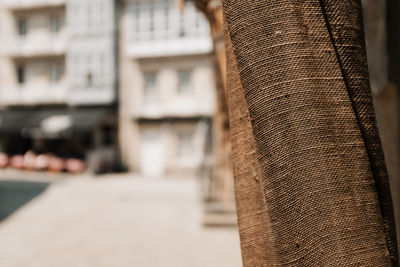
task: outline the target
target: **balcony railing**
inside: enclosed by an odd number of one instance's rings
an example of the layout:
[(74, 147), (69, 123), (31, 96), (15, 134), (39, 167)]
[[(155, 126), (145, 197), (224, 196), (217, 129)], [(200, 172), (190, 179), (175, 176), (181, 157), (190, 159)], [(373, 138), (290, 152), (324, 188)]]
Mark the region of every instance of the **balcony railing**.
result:
[(88, 88), (71, 88), (69, 92), (68, 99), (68, 104), (73, 105), (102, 105), (111, 104), (116, 101), (116, 93), (114, 87), (105, 86), (104, 87)]
[(16, 9), (14, 10), (22, 9), (41, 8), (58, 6), (62, 6), (66, 4), (66, 0), (3, 0), (2, 3), (3, 6), (10, 9)]
[(27, 37), (16, 38), (10, 41), (3, 45), (3, 54), (13, 57), (25, 57), (48, 56), (60, 56), (66, 54), (67, 42), (65, 34), (53, 36), (48, 36), (40, 37), (35, 37), (35, 38), (27, 36)]
[(203, 54), (207, 54), (212, 52), (213, 46), (212, 42), (210, 38), (178, 38), (174, 39), (166, 39), (158, 41), (154, 40), (148, 41), (135, 42), (131, 42), (127, 44), (126, 52), (127, 56), (135, 58), (147, 58), (168, 56), (189, 55)]
[(42, 86), (36, 85), (27, 85), (10, 88), (7, 88), (1, 92), (1, 100), (3, 105), (29, 105), (52, 104), (64, 104), (67, 102), (68, 90), (65, 84), (53, 85), (49, 85), (51, 84)]
[(171, 117), (178, 118), (206, 117), (212, 116), (215, 111), (215, 98), (201, 100), (193, 98), (176, 98), (171, 101), (166, 101), (150, 103), (144, 103), (136, 105), (133, 105), (132, 116), (138, 119), (159, 119)]

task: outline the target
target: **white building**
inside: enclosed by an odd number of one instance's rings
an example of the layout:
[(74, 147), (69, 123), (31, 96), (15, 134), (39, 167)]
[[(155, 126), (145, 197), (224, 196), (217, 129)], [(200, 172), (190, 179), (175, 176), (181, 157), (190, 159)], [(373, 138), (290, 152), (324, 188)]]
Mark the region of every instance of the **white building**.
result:
[(66, 102), (68, 88), (65, 72), (65, 61), (67, 45), (67, 32), (65, 20), (65, 1), (49, 1), (49, 5), (44, 5), (42, 1), (22, 1), (2, 0), (1, 5), (0, 25), (1, 29), (0, 36), (1, 68), (0, 85), (1, 90), (0, 101), (3, 106), (16, 105), (49, 104), (60, 104)]
[(179, 11), (173, 0), (125, 0), (121, 8), (120, 25), (120, 92), (119, 132), (123, 163), (131, 170), (154, 176), (168, 174), (194, 173), (203, 162), (206, 146), (210, 141), (210, 122), (215, 106), (215, 81), (213, 75), (213, 64), (211, 60), (212, 42), (207, 21), (189, 1), (185, 4), (183, 12)]
[[(24, 153), (24, 150), (40, 147), (44, 150), (66, 146), (65, 151), (72, 147), (71, 143), (86, 154), (88, 149), (99, 148), (103, 145), (103, 139), (109, 140), (110, 131), (115, 132), (116, 124), (114, 119), (117, 96), (117, 23), (115, 0), (0, 0), (0, 105), (2, 109), (0, 113), (0, 130), (1, 140), (23, 139), (17, 142), (26, 143), (22, 148), (9, 153)], [(52, 132), (47, 131), (49, 122), (53, 122), (63, 127), (54, 127)], [(21, 120), (14, 120), (18, 115), (22, 115)]]
[(67, 0), (67, 17), (69, 33), (69, 37), (67, 53), (67, 71), (69, 79), (69, 95), (68, 102), (75, 105), (82, 104), (93, 104), (93, 105), (114, 103), (116, 99), (117, 71), (117, 46), (116, 37), (117, 31), (116, 27), (117, 23), (115, 0)]

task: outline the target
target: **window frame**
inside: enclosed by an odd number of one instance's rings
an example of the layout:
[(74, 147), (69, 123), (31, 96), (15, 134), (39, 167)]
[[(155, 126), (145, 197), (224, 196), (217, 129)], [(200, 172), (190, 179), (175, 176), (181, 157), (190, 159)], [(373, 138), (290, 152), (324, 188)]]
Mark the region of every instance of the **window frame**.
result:
[(21, 38), (26, 38), (26, 37), (28, 34), (28, 25), (27, 18), (25, 17), (18, 17), (17, 21), (18, 35)]
[[(158, 74), (157, 71), (147, 71), (143, 73), (143, 102), (146, 104), (153, 104), (157, 102), (158, 85), (157, 82), (158, 78)], [(146, 78), (150, 76), (152, 76), (153, 79), (152, 84), (153, 82), (153, 86), (151, 87), (148, 86), (148, 81), (150, 81)], [(151, 90), (148, 89), (151, 88)]]
[[(192, 83), (193, 70), (189, 69), (181, 69), (177, 71), (178, 80), (177, 87), (177, 94), (180, 96), (188, 96), (192, 94), (193, 92), (193, 81)], [(183, 81), (182, 77), (183, 74), (187, 74), (187, 80), (184, 82), (187, 84), (183, 85), (182, 86), (182, 81)]]
[[(49, 79), (51, 84), (59, 84), (61, 81), (63, 74), (63, 68), (62, 64), (58, 62), (55, 62), (51, 64), (50, 73), (50, 79)], [(58, 71), (55, 71), (56, 70)]]
[(176, 155), (175, 155), (178, 160), (184, 160), (189, 158), (193, 155), (193, 151), (195, 150), (194, 146), (194, 142), (195, 132), (191, 130), (179, 130), (176, 132), (177, 142), (176, 151)]
[(18, 64), (16, 69), (17, 75), (17, 82), (20, 86), (26, 84), (26, 66), (23, 64)]
[(50, 17), (50, 32), (54, 35), (58, 35), (60, 32), (62, 28), (62, 20), (60, 15), (58, 14), (52, 14)]

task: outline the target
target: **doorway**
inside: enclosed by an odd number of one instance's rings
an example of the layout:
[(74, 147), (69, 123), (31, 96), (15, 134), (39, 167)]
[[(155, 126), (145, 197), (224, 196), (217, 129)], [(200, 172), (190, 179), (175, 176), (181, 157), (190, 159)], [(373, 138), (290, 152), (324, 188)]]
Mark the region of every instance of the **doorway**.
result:
[(141, 163), (140, 164), (141, 172), (145, 177), (160, 178), (164, 173), (164, 148), (160, 132), (155, 130), (144, 130), (141, 135), (141, 147), (140, 151), (141, 155)]

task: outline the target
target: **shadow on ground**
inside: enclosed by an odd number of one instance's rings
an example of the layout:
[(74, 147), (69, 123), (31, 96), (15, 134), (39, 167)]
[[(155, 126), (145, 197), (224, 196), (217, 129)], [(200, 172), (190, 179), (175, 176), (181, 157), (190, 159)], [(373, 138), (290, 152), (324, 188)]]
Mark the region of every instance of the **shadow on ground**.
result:
[(6, 218), (14, 212), (30, 201), (38, 196), (46, 190), (50, 183), (36, 182), (10, 181), (0, 181), (0, 223)]

